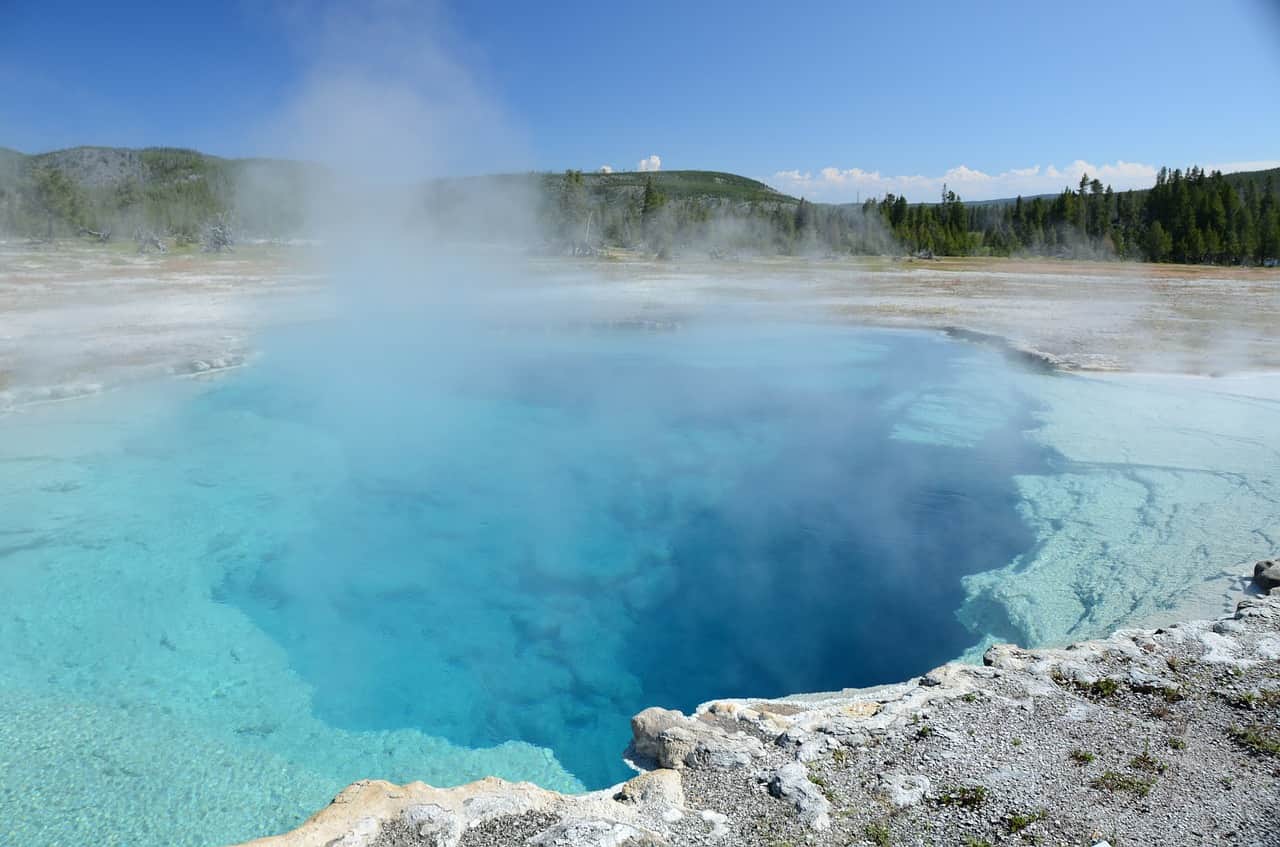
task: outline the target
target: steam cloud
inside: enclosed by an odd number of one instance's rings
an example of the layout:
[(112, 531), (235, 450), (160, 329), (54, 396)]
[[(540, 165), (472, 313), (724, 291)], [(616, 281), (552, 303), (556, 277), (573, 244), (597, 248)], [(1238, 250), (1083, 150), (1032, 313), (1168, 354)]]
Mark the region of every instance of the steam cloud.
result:
[(636, 169), (641, 172), (655, 172), (660, 170), (662, 165), (661, 159), (656, 153), (651, 155), (639, 161)]

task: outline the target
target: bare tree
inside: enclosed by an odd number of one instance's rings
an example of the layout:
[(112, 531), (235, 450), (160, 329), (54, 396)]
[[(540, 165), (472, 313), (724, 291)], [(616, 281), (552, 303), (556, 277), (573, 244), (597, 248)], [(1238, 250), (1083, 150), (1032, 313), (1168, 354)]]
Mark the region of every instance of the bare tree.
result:
[(111, 228), (106, 228), (100, 231), (94, 230), (87, 227), (81, 227), (79, 233), (81, 236), (90, 238), (104, 243), (109, 241), (111, 236)]
[(153, 251), (164, 255), (168, 252), (167, 247), (162, 239), (153, 231), (140, 228), (135, 231), (134, 239), (136, 243), (140, 254), (148, 253)]
[(229, 251), (233, 249), (233, 241), (231, 227), (226, 213), (221, 213), (211, 222), (205, 228), (202, 239), (203, 245), (202, 252), (221, 252), (225, 250)]

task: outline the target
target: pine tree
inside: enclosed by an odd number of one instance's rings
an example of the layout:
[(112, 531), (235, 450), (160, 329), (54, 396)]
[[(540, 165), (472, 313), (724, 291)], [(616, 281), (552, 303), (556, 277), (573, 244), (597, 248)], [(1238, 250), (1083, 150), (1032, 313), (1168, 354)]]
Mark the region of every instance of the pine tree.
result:
[(657, 219), (659, 212), (665, 204), (665, 198), (661, 192), (654, 187), (652, 176), (646, 178), (641, 204), (641, 225), (643, 236), (647, 241), (655, 241), (658, 235)]
[(578, 236), (580, 226), (585, 220), (587, 212), (587, 200), (582, 171), (566, 170), (562, 182), (558, 205), (559, 227), (562, 237), (573, 239)]
[(1145, 245), (1148, 261), (1159, 262), (1164, 261), (1172, 251), (1172, 239), (1158, 219), (1152, 225), (1148, 231)]
[(794, 229), (799, 237), (803, 238), (813, 224), (813, 215), (811, 205), (802, 197), (797, 205), (794, 218)]
[(1280, 216), (1274, 202), (1265, 208), (1258, 222), (1258, 248), (1256, 254), (1257, 259), (1261, 262), (1280, 259)]

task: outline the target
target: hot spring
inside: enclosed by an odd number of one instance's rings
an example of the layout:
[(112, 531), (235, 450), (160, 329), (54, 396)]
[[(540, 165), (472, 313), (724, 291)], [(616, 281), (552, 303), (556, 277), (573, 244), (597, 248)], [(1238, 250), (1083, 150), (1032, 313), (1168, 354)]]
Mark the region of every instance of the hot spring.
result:
[[(1157, 384), (1141, 388), (1029, 372), (988, 350), (932, 336), (800, 321), (444, 326), (354, 352), (325, 323), (294, 330), (253, 366), (215, 380), (170, 382), (34, 409), (0, 420), (0, 766), (0, 840), (9, 843), (219, 844), (292, 827), (358, 777), (454, 784), (492, 774), (568, 791), (604, 787), (629, 776), (621, 759), (631, 714), (653, 704), (688, 710), (708, 699), (828, 690), (902, 680), (1000, 638), (1056, 641), (1154, 612), (1203, 578), (1205, 563), (1263, 551), (1276, 518), (1275, 440), (1252, 415), (1223, 416), (1243, 400), (1219, 392), (1212, 403)], [(1164, 431), (1129, 412), (1175, 421)]]

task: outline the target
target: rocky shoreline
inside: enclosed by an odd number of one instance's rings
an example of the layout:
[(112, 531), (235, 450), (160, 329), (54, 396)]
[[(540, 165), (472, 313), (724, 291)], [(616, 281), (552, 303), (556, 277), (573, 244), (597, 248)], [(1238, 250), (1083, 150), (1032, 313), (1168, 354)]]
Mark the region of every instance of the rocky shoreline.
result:
[(1106, 639), (1046, 651), (997, 644), (985, 653), (983, 666), (950, 663), (916, 679), (896, 685), (768, 700), (733, 700), (705, 703), (692, 715), (652, 707), (634, 717), (628, 758), (643, 772), (620, 786), (583, 795), (566, 795), (491, 778), (450, 789), (363, 780), (348, 787), (327, 807), (291, 833), (249, 842), (256, 847), (478, 847), (523, 844), (551, 847), (622, 847), (626, 845), (1000, 845), (1194, 845), (1219, 842), (1258, 847), (1280, 844), (1274, 806), (1280, 794), (1280, 597), (1266, 593), (1280, 583), (1280, 560), (1268, 560), (1255, 567), (1256, 594), (1243, 599), (1232, 616), (1150, 630), (1121, 630)]

